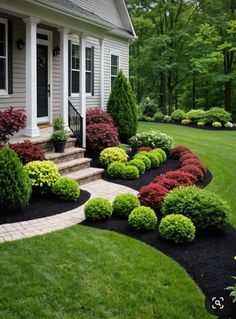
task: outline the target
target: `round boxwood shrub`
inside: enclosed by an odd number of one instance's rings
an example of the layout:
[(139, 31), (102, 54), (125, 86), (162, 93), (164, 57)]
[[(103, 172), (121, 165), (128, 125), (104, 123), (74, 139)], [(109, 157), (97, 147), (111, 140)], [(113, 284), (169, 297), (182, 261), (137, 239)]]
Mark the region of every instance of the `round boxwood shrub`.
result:
[(183, 110), (179, 109), (178, 109), (174, 111), (173, 111), (171, 115), (171, 119), (176, 122), (181, 122), (184, 118), (185, 120), (186, 114)]
[(41, 191), (42, 192), (46, 192), (50, 190), (55, 183), (60, 177), (60, 175), (57, 166), (53, 162), (46, 160), (42, 160), (44, 161), (34, 161), (29, 163), (24, 166), (24, 168), (30, 179), (32, 186)]
[(149, 153), (153, 154), (158, 157), (159, 161), (159, 162), (161, 165), (164, 161), (163, 155), (158, 151), (155, 150), (155, 149)]
[(198, 180), (201, 181), (204, 179), (204, 174), (202, 170), (197, 166), (192, 164), (193, 165), (187, 165), (182, 167), (180, 170), (185, 172), (188, 173), (189, 173), (197, 177)]
[(157, 148), (153, 149), (153, 152), (155, 152), (155, 151), (161, 154), (163, 158), (163, 162), (166, 161), (167, 157), (167, 155), (165, 151), (162, 149), (160, 148)]
[(160, 221), (159, 229), (160, 235), (164, 238), (168, 240), (174, 241), (176, 243), (187, 243), (193, 241), (195, 237), (195, 227), (192, 221), (187, 217), (181, 214), (171, 214), (162, 218), (161, 223)]
[(78, 199), (80, 195), (80, 191), (79, 184), (75, 179), (66, 177), (60, 177), (53, 186), (52, 189), (53, 194), (54, 194), (58, 197), (63, 200), (72, 201), (74, 201)]
[(161, 112), (159, 111), (155, 113), (153, 117), (155, 121), (162, 121), (163, 117), (164, 119), (164, 114)]
[(123, 217), (127, 218), (134, 208), (139, 207), (140, 205), (140, 203), (138, 199), (135, 195), (130, 193), (125, 193), (127, 194), (121, 194), (116, 196), (112, 204), (113, 212), (113, 214)]
[(212, 125), (213, 127), (217, 128), (221, 128), (222, 126), (222, 124), (221, 123), (216, 121), (217, 122), (213, 122)]
[(149, 170), (151, 167), (151, 162), (149, 158), (145, 155), (139, 153), (135, 155), (134, 158), (134, 159), (138, 159), (143, 161), (145, 165), (145, 170)]
[(219, 229), (223, 227), (227, 222), (227, 218), (229, 210), (229, 207), (226, 202), (222, 200), (219, 196), (209, 191), (200, 189), (195, 186), (191, 186), (189, 187), (178, 187), (169, 192), (169, 193), (164, 199), (161, 211), (163, 215), (174, 214), (182, 214), (187, 217), (191, 219), (195, 226), (200, 229)]
[(198, 121), (200, 122), (197, 122), (197, 126), (200, 127), (204, 127), (205, 125), (206, 124), (202, 121)]
[(186, 125), (190, 124), (191, 123), (193, 122), (189, 119), (183, 119), (181, 122), (181, 124)]
[(141, 206), (134, 209), (133, 210), (130, 214), (128, 220), (131, 225), (135, 228), (139, 230), (152, 230), (156, 228), (157, 222), (157, 217), (153, 209), (143, 206)]
[(128, 158), (128, 156), (124, 150), (118, 147), (109, 147), (107, 148), (106, 148), (100, 153), (99, 160), (102, 166), (107, 167), (112, 163), (115, 162), (126, 162)]
[(160, 161), (159, 156), (154, 153), (152, 152), (154, 151), (149, 152), (145, 152), (141, 151), (143, 152), (139, 152), (139, 154), (142, 154), (146, 156), (150, 159), (151, 163), (151, 167), (154, 168), (156, 168), (160, 166)]
[(139, 178), (139, 172), (138, 168), (134, 166), (129, 165), (125, 167), (124, 173), (124, 177), (122, 178), (127, 179), (129, 179), (130, 180)]
[(134, 159), (130, 161), (126, 164), (129, 166), (134, 166), (139, 170), (139, 174), (144, 174), (145, 170), (145, 165), (143, 161), (139, 159)]
[(186, 148), (188, 147), (182, 146), (178, 146), (174, 147), (171, 151), (171, 157), (174, 159), (179, 159), (179, 157), (180, 157), (182, 153), (187, 152), (191, 153), (190, 149)]
[(108, 167), (107, 171), (108, 175), (114, 178), (121, 178), (121, 179), (125, 178), (126, 165), (124, 163), (118, 162), (115, 162), (111, 163)]
[(88, 201), (85, 206), (84, 211), (86, 219), (93, 220), (97, 220), (104, 219), (111, 216), (112, 214), (112, 206), (110, 202), (106, 199), (97, 197), (98, 198), (94, 198)]
[(167, 194), (169, 192), (167, 189), (156, 183), (150, 183), (149, 185), (143, 186), (140, 190), (138, 194), (138, 198), (140, 202), (142, 205), (150, 207), (157, 211), (159, 210), (163, 202), (164, 198)]
[(24, 169), (22, 164), (18, 156), (13, 150), (8, 147), (4, 147), (0, 152), (0, 207), (4, 212), (3, 208), (4, 209), (14, 210), (27, 205), (29, 202), (32, 190), (30, 180), (27, 174)]

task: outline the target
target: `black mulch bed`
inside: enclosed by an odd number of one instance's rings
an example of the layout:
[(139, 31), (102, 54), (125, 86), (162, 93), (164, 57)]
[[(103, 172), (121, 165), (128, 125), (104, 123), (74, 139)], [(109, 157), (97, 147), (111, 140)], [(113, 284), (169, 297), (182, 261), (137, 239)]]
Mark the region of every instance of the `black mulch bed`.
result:
[(31, 220), (50, 216), (63, 213), (76, 208), (82, 205), (89, 199), (91, 194), (87, 191), (81, 190), (80, 196), (77, 201), (67, 201), (61, 200), (49, 194), (42, 194), (44, 195), (37, 194), (33, 194), (30, 201), (29, 205), (16, 212), (1, 212), (0, 217), (0, 224), (11, 223)]

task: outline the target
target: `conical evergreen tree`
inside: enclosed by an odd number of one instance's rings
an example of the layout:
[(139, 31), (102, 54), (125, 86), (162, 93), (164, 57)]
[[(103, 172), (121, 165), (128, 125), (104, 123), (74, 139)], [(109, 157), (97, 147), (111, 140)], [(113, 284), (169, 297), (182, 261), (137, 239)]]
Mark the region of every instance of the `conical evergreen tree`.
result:
[(21, 162), (18, 156), (13, 150), (8, 147), (4, 147), (0, 152), (0, 209), (7, 209), (12, 210), (17, 209), (24, 206), (28, 204), (31, 195), (32, 189), (29, 177), (25, 171)]
[(137, 113), (136, 100), (130, 84), (125, 76), (122, 71), (120, 71), (113, 85), (107, 105), (107, 111), (113, 118), (117, 127), (119, 128), (120, 140), (123, 142), (127, 142), (129, 138), (136, 134), (138, 121), (137, 120)]

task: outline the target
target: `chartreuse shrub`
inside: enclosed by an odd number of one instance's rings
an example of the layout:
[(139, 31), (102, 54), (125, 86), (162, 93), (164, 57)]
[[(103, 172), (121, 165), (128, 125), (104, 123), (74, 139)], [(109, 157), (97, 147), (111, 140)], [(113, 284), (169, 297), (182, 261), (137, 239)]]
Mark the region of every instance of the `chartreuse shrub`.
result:
[(193, 109), (189, 111), (186, 114), (186, 119), (190, 119), (192, 121), (190, 122), (196, 123), (204, 119), (206, 114), (206, 111), (205, 111), (201, 109)]
[(139, 177), (139, 170), (134, 166), (130, 166), (120, 162), (112, 162), (108, 167), (107, 171), (108, 175), (115, 178), (124, 179), (135, 179)]
[(198, 121), (197, 124), (198, 127), (202, 127), (206, 124), (202, 121)]
[(28, 176), (24, 170), (23, 166), (18, 156), (13, 150), (8, 147), (4, 147), (0, 152), (0, 208), (4, 208), (12, 210), (17, 209), (26, 205), (29, 203), (30, 198), (32, 190), (30, 180)]
[(134, 159), (137, 159), (142, 160), (145, 165), (145, 170), (149, 170), (151, 167), (151, 162), (149, 158), (145, 155), (143, 154), (137, 153), (134, 157)]
[(187, 217), (191, 219), (195, 226), (200, 229), (219, 229), (223, 227), (227, 222), (229, 207), (226, 202), (222, 200), (219, 196), (206, 190), (199, 189), (195, 186), (188, 187), (178, 187), (172, 190), (165, 197), (161, 209), (162, 215), (175, 214), (182, 214)]
[(112, 201), (113, 214), (123, 217), (127, 218), (134, 208), (141, 206), (139, 201), (135, 195), (130, 193), (125, 193), (127, 194), (121, 194), (116, 196), (113, 202)]
[(151, 163), (151, 167), (154, 168), (156, 168), (160, 166), (160, 161), (159, 156), (152, 152), (153, 151), (149, 152), (142, 152), (144, 151), (138, 153), (146, 156), (150, 159)]
[(118, 147), (109, 147), (107, 148), (106, 148), (100, 153), (99, 160), (102, 166), (107, 167), (112, 163), (115, 162), (126, 162), (128, 158), (128, 156), (124, 150)]
[(60, 175), (57, 166), (53, 162), (46, 160), (42, 161), (34, 161), (29, 163), (24, 166), (25, 170), (29, 177), (31, 182), (32, 186), (38, 189), (42, 192), (49, 191), (56, 182), (60, 177)]
[(156, 228), (157, 222), (157, 217), (153, 209), (143, 206), (141, 206), (134, 209), (133, 210), (130, 214), (128, 220), (129, 223), (135, 228), (139, 230), (152, 230)]
[(126, 164), (129, 166), (134, 166), (138, 169), (139, 173), (140, 174), (144, 174), (145, 170), (145, 166), (144, 162), (140, 159), (134, 159), (130, 161)]
[(181, 124), (187, 125), (193, 122), (189, 119), (183, 119), (181, 122)]
[(171, 214), (162, 218), (161, 223), (160, 221), (159, 229), (160, 235), (164, 238), (168, 240), (174, 241), (176, 243), (187, 243), (193, 241), (195, 237), (195, 227), (192, 221), (187, 217), (181, 214)]
[(206, 111), (204, 119), (205, 123), (209, 123), (210, 124), (214, 122), (219, 122), (226, 123), (232, 120), (232, 115), (228, 112), (222, 108), (217, 107), (213, 107)]
[(122, 142), (127, 142), (130, 137), (136, 134), (137, 130), (138, 121), (138, 117), (135, 96), (133, 92), (130, 84), (125, 76), (122, 71), (120, 71), (114, 83), (113, 83), (109, 99), (107, 105), (107, 111), (113, 118), (116, 125), (119, 129), (120, 138)]
[(155, 154), (159, 157), (161, 163), (165, 162), (167, 158), (166, 152), (163, 150), (159, 148), (156, 148), (151, 151), (151, 152)]
[(52, 192), (61, 199), (64, 200), (73, 201), (78, 199), (80, 195), (80, 191), (79, 184), (75, 179), (66, 177), (60, 177), (55, 183), (52, 188)]
[(139, 171), (137, 167), (133, 166), (126, 166), (125, 169), (124, 174), (124, 178), (127, 179), (131, 180), (139, 178)]
[(216, 128), (221, 128), (222, 126), (222, 124), (220, 122), (216, 121), (212, 123), (212, 126)]
[(110, 202), (106, 199), (97, 197), (98, 198), (94, 198), (88, 201), (85, 206), (84, 211), (86, 219), (93, 220), (97, 220), (104, 219), (111, 216), (112, 214), (112, 206)]
[(178, 110), (173, 111), (171, 115), (171, 119), (176, 122), (180, 122), (186, 117), (186, 113), (182, 110), (180, 109), (176, 109)]

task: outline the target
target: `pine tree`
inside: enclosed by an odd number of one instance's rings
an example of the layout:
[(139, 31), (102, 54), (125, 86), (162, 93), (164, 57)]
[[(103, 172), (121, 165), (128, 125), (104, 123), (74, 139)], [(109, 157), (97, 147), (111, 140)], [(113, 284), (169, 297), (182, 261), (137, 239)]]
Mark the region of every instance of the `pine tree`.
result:
[(123, 142), (127, 142), (129, 138), (136, 134), (137, 128), (137, 115), (136, 100), (130, 84), (125, 76), (122, 71), (120, 71), (113, 85), (107, 105), (107, 112), (111, 115), (114, 120), (116, 125), (119, 129), (120, 139)]

